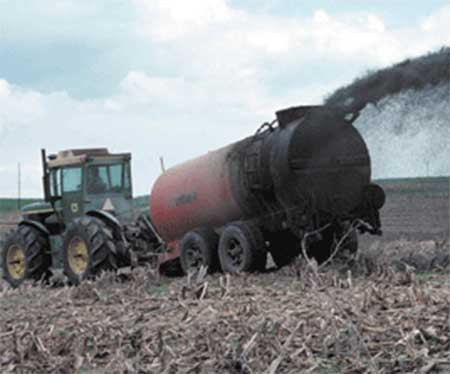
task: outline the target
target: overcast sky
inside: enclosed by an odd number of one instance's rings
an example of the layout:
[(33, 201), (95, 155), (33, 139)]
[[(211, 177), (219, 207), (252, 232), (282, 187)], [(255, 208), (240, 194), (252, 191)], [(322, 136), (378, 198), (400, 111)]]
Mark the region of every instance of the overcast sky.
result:
[(159, 156), (163, 156), (168, 167), (251, 134), (263, 122), (272, 119), (276, 110), (287, 106), (318, 103), (336, 88), (369, 70), (373, 70), (450, 44), (450, 6), (447, 1), (433, 0), (314, 1), (236, 0), (95, 0), (0, 0), (0, 196), (17, 196), (17, 162), (22, 164), (23, 196), (41, 196), (40, 147), (46, 147), (51, 153), (66, 148), (105, 146), (116, 152), (129, 151), (133, 153), (135, 194), (147, 194), (159, 171)]

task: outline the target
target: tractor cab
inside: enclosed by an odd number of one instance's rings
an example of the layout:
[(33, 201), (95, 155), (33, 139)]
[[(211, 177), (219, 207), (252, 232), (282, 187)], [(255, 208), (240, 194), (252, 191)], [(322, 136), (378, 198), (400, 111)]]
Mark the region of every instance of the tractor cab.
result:
[[(59, 215), (61, 220), (66, 223), (91, 211), (101, 211), (113, 215), (122, 223), (130, 222), (134, 219), (130, 165), (131, 153), (111, 154), (106, 148), (97, 148), (95, 149), (83, 149), (62, 151), (55, 155), (51, 155), (47, 158), (44, 150), (42, 154), (43, 160), (44, 176), (43, 180), (45, 201), (53, 205), (57, 215)], [(25, 208), (22, 213), (28, 214)]]

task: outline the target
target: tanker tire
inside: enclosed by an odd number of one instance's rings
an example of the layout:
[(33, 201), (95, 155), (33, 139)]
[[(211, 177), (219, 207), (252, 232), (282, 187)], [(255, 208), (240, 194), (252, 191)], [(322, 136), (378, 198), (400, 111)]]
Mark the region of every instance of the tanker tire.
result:
[(357, 231), (354, 229), (347, 237), (342, 245), (342, 251), (347, 251), (351, 254), (355, 254), (358, 250), (359, 243), (358, 242), (358, 238)]
[(273, 260), (276, 266), (280, 268), (287, 265), (293, 261), (301, 252), (301, 244), (300, 240), (293, 235), (289, 233), (281, 233), (279, 234), (273, 234), (269, 240), (270, 244), (269, 250)]
[(308, 257), (313, 258), (320, 264), (326, 261), (331, 255), (333, 251), (334, 247), (334, 229), (330, 227), (321, 232), (322, 238), (319, 240), (313, 242), (307, 245), (307, 250), (306, 252)]
[[(333, 254), (335, 247), (335, 241), (339, 243), (339, 238), (336, 238), (335, 231), (331, 228), (327, 228), (322, 234), (322, 239), (317, 242), (311, 243), (307, 251), (308, 256), (316, 259), (319, 264), (325, 261)], [(358, 248), (358, 239), (356, 230), (353, 230), (344, 241), (341, 245), (338, 253), (343, 253), (341, 252), (347, 251), (353, 254), (357, 252)]]
[(160, 265), (159, 269), (161, 273), (169, 277), (176, 277), (183, 276), (184, 272), (182, 268), (180, 258), (176, 258), (172, 260), (170, 260)]
[[(76, 219), (70, 224), (64, 236), (62, 251), (64, 274), (68, 277), (70, 284), (79, 284), (82, 280), (93, 278), (104, 271), (118, 270), (117, 248), (113, 240), (113, 233), (111, 228), (106, 225), (103, 221), (98, 218), (87, 216)], [(75, 241), (81, 242), (81, 248), (86, 247), (86, 253), (71, 253), (73, 249), (72, 245)], [(79, 259), (86, 262), (84, 271), (82, 266), (78, 267), (75, 257), (85, 257)]]
[(220, 237), (219, 246), (219, 257), (221, 266), (223, 271), (231, 273), (259, 271), (264, 271), (266, 267), (267, 253), (264, 238), (261, 231), (258, 226), (243, 222), (237, 222), (226, 226)]
[(180, 243), (180, 262), (184, 273), (187, 274), (191, 271), (197, 270), (202, 266), (207, 267), (209, 273), (216, 272), (219, 268), (218, 248), (219, 238), (217, 234), (210, 228), (205, 227), (192, 230), (185, 234)]
[[(2, 244), (1, 262), (2, 276), (12, 287), (17, 288), (25, 279), (40, 280), (47, 279), (49, 275), (49, 270), (51, 263), (50, 249), (48, 239), (45, 235), (32, 226), (22, 225), (10, 233)], [(24, 272), (22, 277), (13, 276), (8, 266), (8, 253), (15, 245), (23, 254), (23, 267)]]

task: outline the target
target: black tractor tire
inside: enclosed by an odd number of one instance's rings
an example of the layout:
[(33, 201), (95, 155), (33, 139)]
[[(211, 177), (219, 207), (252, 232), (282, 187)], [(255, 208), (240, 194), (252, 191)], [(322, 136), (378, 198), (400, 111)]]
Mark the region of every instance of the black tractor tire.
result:
[(180, 250), (180, 260), (183, 271), (186, 275), (190, 272), (198, 270), (202, 266), (207, 267), (209, 273), (216, 272), (219, 268), (218, 248), (219, 236), (211, 228), (206, 227), (195, 229), (186, 233), (180, 242), (179, 246)]
[(269, 250), (273, 260), (276, 266), (280, 268), (287, 265), (293, 261), (301, 252), (301, 242), (296, 236), (289, 232), (283, 232), (281, 233), (272, 234), (269, 238), (269, 244), (270, 242)]
[(221, 266), (223, 271), (231, 273), (259, 271), (264, 271), (266, 267), (267, 255), (267, 251), (263, 235), (259, 227), (253, 224), (244, 222), (237, 222), (229, 224), (225, 227), (220, 237), (219, 244), (219, 257)]
[(86, 216), (74, 219), (67, 229), (64, 235), (62, 250), (64, 273), (68, 278), (71, 284), (78, 284), (85, 279), (91, 279), (105, 271), (117, 270), (118, 266), (118, 252), (113, 237), (112, 229), (101, 220), (94, 217)]
[[(1, 261), (2, 277), (13, 287), (18, 287), (25, 280), (30, 279), (38, 281), (48, 278), (51, 259), (50, 248), (48, 238), (46, 235), (34, 227), (27, 225), (21, 225), (16, 229), (9, 233), (2, 245)], [(11, 266), (13, 261), (20, 267), (19, 271), (14, 270)], [(10, 251), (15, 251), (16, 256), (15, 260), (11, 257), (15, 254)]]

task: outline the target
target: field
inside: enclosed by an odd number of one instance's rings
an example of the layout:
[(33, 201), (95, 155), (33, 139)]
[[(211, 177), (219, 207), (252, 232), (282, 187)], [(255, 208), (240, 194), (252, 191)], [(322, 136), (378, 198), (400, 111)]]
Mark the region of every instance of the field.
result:
[(19, 202), (18, 199), (10, 198), (0, 198), (0, 214), (5, 214), (13, 212), (17, 210), (18, 208), (28, 204), (40, 201), (39, 199), (21, 199)]
[(299, 258), (294, 264), (277, 271), (268, 270), (265, 274), (231, 276), (220, 274), (179, 278), (160, 277), (153, 269), (126, 269), (118, 274), (105, 274), (94, 282), (86, 282), (78, 287), (27, 284), (16, 290), (0, 284), (0, 372), (105, 373), (281, 373), (450, 373), (450, 277), (449, 202), (448, 177), (439, 179), (382, 181), (388, 195), (388, 201), (382, 212), (385, 236), (381, 238), (362, 238), (359, 253), (354, 258), (342, 257), (322, 268), (315, 263)]
[(417, 239), (425, 239), (448, 238), (450, 234), (450, 177), (443, 177), (441, 178), (424, 178), (412, 179), (384, 180), (378, 181), (386, 191), (387, 201), (381, 212), (381, 217), (383, 225), (384, 239), (408, 238)]

